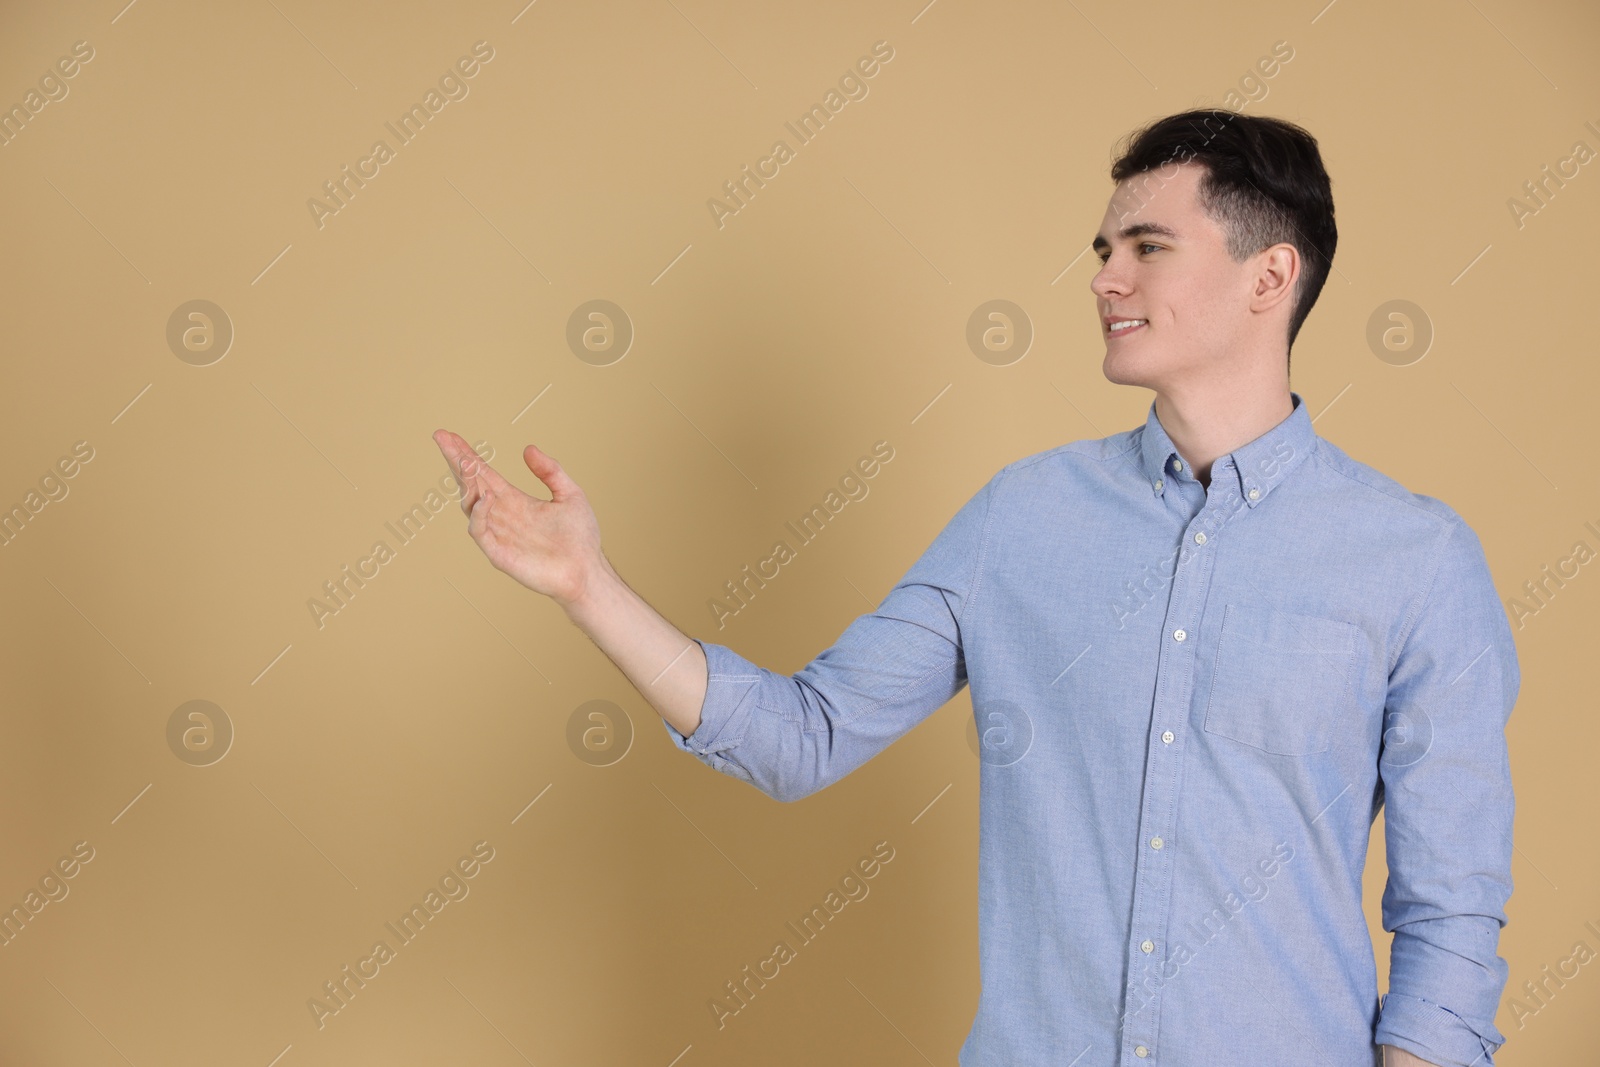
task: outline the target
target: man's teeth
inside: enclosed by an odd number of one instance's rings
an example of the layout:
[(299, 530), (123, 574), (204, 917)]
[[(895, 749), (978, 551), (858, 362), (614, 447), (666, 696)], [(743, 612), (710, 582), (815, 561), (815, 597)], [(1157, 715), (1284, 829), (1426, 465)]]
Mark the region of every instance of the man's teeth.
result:
[(1109, 329), (1113, 332), (1123, 329), (1145, 324), (1147, 320), (1137, 319), (1113, 323)]

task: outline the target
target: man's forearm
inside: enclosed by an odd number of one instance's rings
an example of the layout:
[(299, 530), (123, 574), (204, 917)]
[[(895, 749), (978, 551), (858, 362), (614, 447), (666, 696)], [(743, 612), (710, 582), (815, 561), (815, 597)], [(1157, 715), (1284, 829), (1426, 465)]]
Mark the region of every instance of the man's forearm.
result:
[(603, 565), (587, 579), (583, 593), (574, 601), (563, 606), (568, 618), (588, 635), (619, 668), (651, 706), (679, 732), (687, 736), (698, 727), (708, 684), (708, 668), (703, 650), (656, 611), (630, 587), (602, 556)]

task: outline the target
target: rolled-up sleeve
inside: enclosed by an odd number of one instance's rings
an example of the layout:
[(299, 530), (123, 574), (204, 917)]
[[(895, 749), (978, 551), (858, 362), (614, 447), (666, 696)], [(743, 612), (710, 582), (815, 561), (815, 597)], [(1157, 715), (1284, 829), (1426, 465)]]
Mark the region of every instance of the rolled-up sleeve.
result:
[(1477, 535), (1457, 517), (1442, 534), (1437, 570), (1391, 671), (1379, 770), (1383, 784), (1388, 881), (1382, 900), (1382, 924), (1392, 935), (1389, 987), (1374, 1036), (1377, 1044), (1395, 1045), (1441, 1067), (1489, 1067), (1504, 1038), (1493, 1023), (1509, 969), (1496, 950), (1512, 885), (1511, 869), (1514, 803), (1505, 728), (1521, 684), (1513, 638)]
[(855, 619), (834, 644), (795, 674), (787, 676), (759, 667), (725, 646), (695, 638), (706, 654), (710, 677), (698, 728), (687, 738), (663, 718), (662, 722), (674, 744), (717, 770), (751, 784), (779, 801), (794, 801), (821, 789), (858, 768), (954, 697), (967, 683), (961, 624), (982, 584), (984, 557), (991, 534), (993, 499), (1006, 472), (1002, 469), (962, 506), (876, 610)]

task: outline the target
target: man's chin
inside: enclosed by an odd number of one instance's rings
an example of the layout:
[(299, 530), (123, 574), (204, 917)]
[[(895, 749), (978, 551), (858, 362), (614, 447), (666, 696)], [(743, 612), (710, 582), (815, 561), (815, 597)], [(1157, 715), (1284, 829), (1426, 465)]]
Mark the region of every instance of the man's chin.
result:
[(1148, 386), (1148, 377), (1139, 361), (1131, 359), (1125, 354), (1114, 353), (1108, 350), (1103, 360), (1102, 371), (1107, 380), (1114, 384), (1133, 386)]

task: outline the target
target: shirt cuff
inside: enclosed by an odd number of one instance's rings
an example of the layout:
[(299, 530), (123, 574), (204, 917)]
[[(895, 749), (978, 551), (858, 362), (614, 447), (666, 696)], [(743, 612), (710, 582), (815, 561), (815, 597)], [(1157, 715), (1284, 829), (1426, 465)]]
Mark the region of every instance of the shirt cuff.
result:
[(695, 756), (712, 768), (744, 781), (754, 783), (748, 770), (724, 754), (737, 747), (747, 732), (755, 702), (755, 693), (761, 677), (759, 668), (725, 646), (690, 638), (701, 646), (707, 660), (708, 674), (707, 690), (700, 712), (700, 723), (691, 735), (684, 735), (663, 717), (661, 721), (675, 747)]
[(1391, 1045), (1412, 1053), (1439, 1067), (1493, 1067), (1493, 1052), (1500, 1046), (1482, 1038), (1461, 1018), (1447, 1009), (1422, 999), (1402, 994), (1390, 993), (1384, 997), (1375, 1037), (1375, 1045)]

